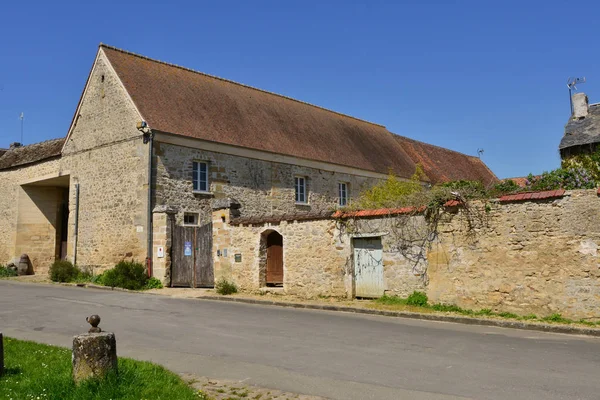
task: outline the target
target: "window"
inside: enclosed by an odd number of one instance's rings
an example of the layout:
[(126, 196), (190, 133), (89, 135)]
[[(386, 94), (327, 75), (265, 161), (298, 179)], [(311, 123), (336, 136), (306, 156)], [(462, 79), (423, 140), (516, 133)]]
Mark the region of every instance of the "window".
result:
[(295, 177), (295, 199), (296, 203), (300, 203), (305, 204), (307, 203), (306, 178), (304, 177)]
[(193, 192), (209, 192), (208, 173), (208, 163), (204, 162), (193, 162)]
[(341, 181), (338, 185), (339, 203), (338, 201), (339, 206), (347, 206), (348, 204), (348, 184)]
[(198, 214), (196, 213), (186, 213), (188, 212), (184, 213), (184, 225), (198, 225)]

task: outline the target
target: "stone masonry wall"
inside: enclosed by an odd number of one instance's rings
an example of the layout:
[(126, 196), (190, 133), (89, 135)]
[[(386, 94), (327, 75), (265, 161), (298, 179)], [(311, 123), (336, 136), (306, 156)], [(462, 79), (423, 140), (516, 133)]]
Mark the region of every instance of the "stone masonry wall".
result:
[[(239, 225), (227, 226), (225, 236), (219, 231), (214, 232), (216, 237), (213, 241), (223, 247), (228, 245), (230, 249), (227, 262), (230, 267), (224, 277), (233, 280), (244, 290), (256, 291), (262, 286), (264, 270), (261, 265), (266, 249), (261, 244), (261, 238), (273, 230), (283, 235), (283, 247), (284, 289), (285, 293), (309, 298), (320, 296), (352, 297), (354, 292), (353, 284), (352, 237), (353, 232), (346, 231), (337, 221), (329, 219), (309, 221), (283, 221), (277, 224)], [(416, 290), (423, 290), (423, 280), (419, 271), (412, 262), (394, 250), (394, 243), (389, 235), (382, 235), (384, 279), (386, 290), (394, 294), (405, 296)], [(373, 232), (381, 232), (389, 221), (377, 220), (370, 227)], [(235, 262), (235, 254), (241, 255), (241, 262)]]
[[(399, 249), (398, 235), (408, 239), (425, 226), (423, 216), (409, 217), (405, 216), (363, 219), (344, 224), (332, 220), (292, 221), (270, 224), (218, 226), (228, 231), (219, 242), (219, 246), (229, 246), (227, 278), (232, 279), (244, 290), (258, 290), (261, 285), (261, 260), (264, 250), (261, 246), (261, 236), (274, 229), (284, 237), (284, 289), (286, 293), (308, 297), (320, 295), (353, 296), (352, 236), (363, 234), (382, 235), (385, 293), (404, 297), (416, 290), (426, 290), (431, 302), (442, 302), (472, 309), (489, 308), (498, 312), (511, 312), (523, 315), (532, 313), (543, 317), (557, 312), (568, 318), (600, 320), (600, 264), (598, 260), (598, 248), (600, 244), (600, 199), (595, 190), (568, 191), (561, 199), (502, 204), (494, 203), (489, 211), (485, 213), (484, 223), (475, 229), (468, 229), (463, 212), (445, 214), (437, 240), (425, 250), (426, 260), (418, 262)], [(412, 254), (419, 253), (418, 241), (414, 241)], [(236, 253), (241, 255), (241, 262), (234, 262)]]
[(490, 308), (494, 310), (525, 314), (532, 313), (543, 316), (558, 313), (570, 318), (600, 319), (600, 265), (598, 261), (598, 246), (600, 242), (600, 200), (595, 190), (578, 190), (568, 192), (563, 199), (495, 205), (489, 214), (487, 226), (468, 236), (459, 215), (440, 228), (443, 233), (428, 255), (429, 267), (428, 272), (430, 281), (427, 292), (432, 301), (456, 304), (462, 307), (474, 309)]
[[(240, 216), (281, 215), (287, 213), (319, 212), (336, 209), (338, 202), (338, 182), (348, 182), (350, 196), (355, 196), (361, 191), (375, 183), (377, 179), (315, 169), (236, 156), (162, 143), (155, 143), (155, 167), (156, 187), (154, 204), (178, 208), (177, 223), (181, 226), (184, 212), (199, 213), (202, 221), (209, 222), (211, 217), (211, 199), (234, 198), (241, 203)], [(209, 165), (209, 181), (211, 194), (203, 194), (193, 193), (192, 174), (192, 161), (206, 161)], [(299, 205), (295, 203), (294, 176), (306, 176), (309, 200), (307, 205)]]

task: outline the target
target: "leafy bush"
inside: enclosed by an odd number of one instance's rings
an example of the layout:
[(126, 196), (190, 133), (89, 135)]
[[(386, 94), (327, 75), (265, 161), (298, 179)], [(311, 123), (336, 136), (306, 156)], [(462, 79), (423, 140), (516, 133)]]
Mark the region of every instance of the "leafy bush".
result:
[(90, 281), (91, 283), (100, 285), (104, 285), (103, 281), (104, 275), (104, 273), (100, 273), (102, 274), (93, 275)]
[(569, 190), (576, 189), (592, 189), (596, 187), (597, 183), (590, 172), (586, 169), (582, 167), (576, 167), (574, 168), (559, 168), (549, 172), (545, 172), (539, 176), (534, 176), (530, 173), (527, 179), (529, 181), (527, 186), (529, 190), (536, 191), (563, 189)]
[(77, 278), (80, 275), (81, 271), (69, 261), (65, 260), (56, 260), (51, 266), (49, 270), (50, 279), (55, 282), (71, 282)]
[(458, 180), (444, 183), (439, 186), (441, 187), (448, 188), (460, 193), (463, 197), (468, 198), (482, 198), (486, 196), (486, 189), (481, 182), (477, 181)]
[(233, 294), (238, 292), (238, 289), (235, 283), (227, 281), (225, 278), (221, 278), (217, 283), (215, 286), (215, 289), (218, 294), (224, 295), (228, 295)]
[(145, 286), (144, 285), (144, 290), (155, 289), (162, 289), (163, 287), (162, 282), (158, 279), (154, 277), (150, 277), (152, 278), (149, 278)]
[(149, 279), (145, 271), (145, 268), (142, 264), (131, 261), (121, 261), (112, 269), (105, 271), (102, 275), (101, 281), (103, 285), (113, 287), (118, 287), (133, 290), (142, 290), (145, 286)]
[(397, 207), (399, 204), (399, 200), (415, 193), (425, 190), (420, 181), (426, 178), (421, 166), (418, 164), (416, 170), (410, 181), (401, 181), (392, 173), (389, 174), (387, 180), (379, 183), (367, 190), (361, 193), (361, 195), (355, 203), (355, 207), (359, 209), (369, 209)]
[(17, 276), (17, 271), (10, 269), (2, 265), (0, 265), (0, 278), (10, 277)]
[(406, 299), (406, 303), (407, 305), (416, 306), (427, 306), (428, 301), (428, 297), (427, 296), (424, 292), (415, 291)]
[(495, 185), (490, 189), (488, 193), (490, 197), (498, 197), (507, 194), (509, 194), (521, 191), (523, 188), (518, 185), (515, 181), (508, 179), (510, 180), (505, 180)]

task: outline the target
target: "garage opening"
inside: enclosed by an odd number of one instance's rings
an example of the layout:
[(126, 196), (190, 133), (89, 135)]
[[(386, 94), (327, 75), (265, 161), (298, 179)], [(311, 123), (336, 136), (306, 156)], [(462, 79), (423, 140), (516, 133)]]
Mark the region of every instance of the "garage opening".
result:
[(69, 195), (69, 175), (37, 181), (21, 185), (19, 189), (17, 224), (15, 248), (15, 257), (25, 254), (29, 255), (35, 273), (45, 273), (56, 259), (67, 259), (68, 241)]

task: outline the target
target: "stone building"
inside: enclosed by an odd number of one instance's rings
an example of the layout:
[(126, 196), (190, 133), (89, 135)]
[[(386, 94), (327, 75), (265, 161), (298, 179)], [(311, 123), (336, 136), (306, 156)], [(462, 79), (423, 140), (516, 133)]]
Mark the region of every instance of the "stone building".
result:
[(596, 151), (600, 142), (600, 104), (589, 104), (588, 96), (584, 93), (577, 93), (572, 96), (573, 113), (565, 127), (564, 134), (559, 146), (560, 154), (562, 161), (578, 154), (588, 154)]
[[(100, 271), (123, 259), (146, 260), (150, 273), (168, 283), (197, 286), (214, 284), (214, 264), (232, 256), (225, 248), (213, 257), (213, 230), (226, 229), (228, 215), (214, 219), (219, 209), (226, 209), (241, 218), (287, 218), (328, 214), (392, 172), (400, 179), (410, 179), (420, 162), (428, 176), (423, 184), (462, 179), (493, 183), (498, 180), (480, 159), (390, 133), (385, 127), (293, 99), (110, 47), (100, 46), (66, 137), (28, 146), (20, 146), (0, 151), (0, 263), (9, 262), (24, 252), (30, 256), (36, 273), (44, 273), (54, 260), (64, 258)], [(275, 234), (263, 244), (275, 248), (287, 238)], [(284, 249), (280, 261), (285, 263), (288, 256)], [(289, 280), (276, 277), (279, 284)]]

